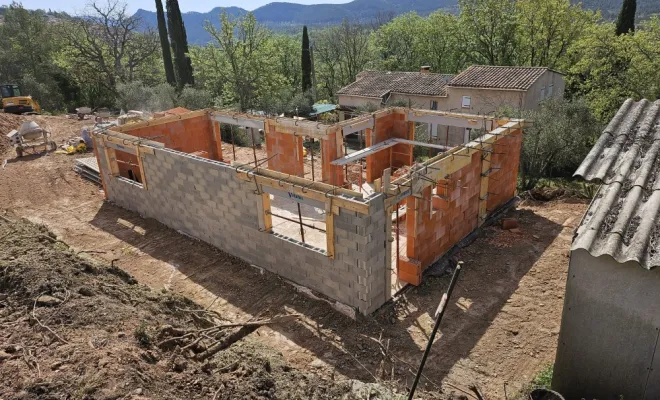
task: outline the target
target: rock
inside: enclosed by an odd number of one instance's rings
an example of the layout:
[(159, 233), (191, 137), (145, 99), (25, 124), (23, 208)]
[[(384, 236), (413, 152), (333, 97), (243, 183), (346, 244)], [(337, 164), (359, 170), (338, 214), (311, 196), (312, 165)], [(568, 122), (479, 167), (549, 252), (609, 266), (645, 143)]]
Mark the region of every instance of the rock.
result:
[(90, 297), (94, 296), (94, 293), (92, 289), (88, 287), (81, 287), (77, 292), (83, 296)]
[(18, 345), (9, 345), (5, 347), (4, 350), (6, 353), (13, 354), (22, 350), (22, 347)]
[(519, 227), (519, 224), (517, 219), (513, 218), (506, 218), (502, 219), (502, 228), (505, 230), (509, 230), (514, 229)]
[(181, 373), (181, 372), (185, 371), (185, 370), (187, 366), (187, 361), (182, 357), (176, 357), (176, 358), (173, 363), (172, 368), (173, 371)]
[(523, 232), (518, 228), (513, 228), (509, 230), (510, 232), (518, 234)]
[(53, 307), (59, 305), (62, 301), (59, 299), (52, 296), (47, 295), (43, 295), (39, 297), (38, 296), (36, 303), (40, 306)]
[(57, 370), (63, 365), (63, 361), (56, 361), (50, 365), (50, 369), (54, 371)]
[(11, 358), (11, 355), (7, 353), (4, 351), (0, 351), (0, 361), (3, 361)]
[(143, 391), (143, 389), (142, 388), (138, 388), (133, 391), (134, 396), (135, 395), (142, 395)]
[(97, 365), (99, 368), (103, 368), (104, 367), (112, 362), (112, 359), (108, 358), (103, 358), (99, 360)]
[(314, 368), (321, 368), (325, 366), (325, 364), (322, 360), (318, 359), (316, 359), (309, 364), (309, 365)]
[(126, 333), (124, 332), (118, 332), (117, 335), (118, 338), (122, 338), (126, 337)]

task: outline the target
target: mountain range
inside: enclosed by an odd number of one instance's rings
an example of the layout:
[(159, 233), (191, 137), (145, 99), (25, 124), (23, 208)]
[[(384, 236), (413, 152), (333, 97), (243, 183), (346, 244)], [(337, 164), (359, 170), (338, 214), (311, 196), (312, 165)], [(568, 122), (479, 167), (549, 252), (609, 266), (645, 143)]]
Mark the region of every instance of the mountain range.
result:
[[(273, 2), (258, 8), (252, 11), (258, 21), (272, 29), (287, 32), (296, 32), (301, 25), (316, 26), (325, 26), (339, 24), (345, 17), (352, 21), (371, 22), (384, 15), (397, 15), (413, 11), (421, 15), (426, 15), (439, 9), (454, 13), (458, 12), (458, 0), (354, 0), (344, 4), (326, 4), (306, 5), (283, 2)], [(205, 21), (211, 21), (214, 25), (219, 25), (219, 16), (224, 10), (231, 16), (240, 16), (249, 13), (245, 9), (238, 7), (217, 7), (206, 13), (192, 12), (183, 13), (183, 18), (189, 42), (193, 44), (205, 44), (210, 40), (210, 36), (204, 29)], [(585, 8), (601, 10), (604, 17), (608, 19), (614, 18), (620, 9), (623, 0), (581, 0)], [(637, 0), (637, 18), (643, 18), (651, 14), (660, 12), (660, 0)], [(143, 18), (150, 27), (157, 27), (157, 20), (155, 11), (139, 9), (135, 15)]]

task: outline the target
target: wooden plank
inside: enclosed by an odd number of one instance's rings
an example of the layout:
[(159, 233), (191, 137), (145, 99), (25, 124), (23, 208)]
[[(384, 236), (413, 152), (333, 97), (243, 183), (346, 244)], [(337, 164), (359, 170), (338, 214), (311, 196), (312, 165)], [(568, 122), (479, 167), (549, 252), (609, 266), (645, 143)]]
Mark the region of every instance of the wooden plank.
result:
[(408, 120), (411, 121), (423, 123), (428, 123), (446, 126), (465, 128), (479, 129), (484, 127), (484, 123), (486, 126), (486, 130), (492, 130), (494, 121), (492, 117), (480, 117), (474, 116), (474, 118), (459, 117), (455, 116), (420, 113), (416, 111), (408, 112)]
[(222, 143), (221, 134), (220, 123), (216, 121), (211, 120), (210, 122), (212, 125), (213, 137), (215, 142), (216, 148), (216, 153), (221, 160), (222, 160), (223, 156), (222, 151)]
[(111, 176), (115, 177), (119, 176), (119, 170), (115, 150), (106, 146), (105, 148), (106, 156), (107, 163), (110, 168), (110, 172)]
[(147, 181), (143, 165), (143, 161), (142, 156), (140, 152), (140, 146), (136, 144), (135, 149), (138, 162), (138, 165), (142, 179), (142, 184), (144, 189), (148, 191)]
[(272, 220), (271, 209), (270, 194), (263, 192), (263, 187), (262, 189), (261, 200), (262, 204), (263, 222), (263, 229), (268, 232), (271, 232), (273, 227)]
[(335, 215), (332, 211), (332, 197), (329, 202), (326, 202), (325, 212), (326, 216), (325, 222), (326, 224), (326, 250), (329, 258), (334, 259), (334, 251), (335, 253), (334, 244), (334, 215)]
[(129, 144), (127, 145), (120, 144), (111, 142), (110, 141), (106, 141), (106, 147), (111, 148), (115, 150), (135, 155), (137, 154), (136, 147), (138, 147), (129, 142)]

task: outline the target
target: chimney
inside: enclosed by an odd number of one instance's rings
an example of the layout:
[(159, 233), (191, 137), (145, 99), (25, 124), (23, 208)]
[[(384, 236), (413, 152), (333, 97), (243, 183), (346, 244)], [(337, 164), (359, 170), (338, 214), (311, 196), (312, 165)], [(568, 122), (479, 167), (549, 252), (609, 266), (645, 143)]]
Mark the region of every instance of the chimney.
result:
[(420, 72), (423, 73), (429, 73), (431, 68), (430, 66), (421, 66)]

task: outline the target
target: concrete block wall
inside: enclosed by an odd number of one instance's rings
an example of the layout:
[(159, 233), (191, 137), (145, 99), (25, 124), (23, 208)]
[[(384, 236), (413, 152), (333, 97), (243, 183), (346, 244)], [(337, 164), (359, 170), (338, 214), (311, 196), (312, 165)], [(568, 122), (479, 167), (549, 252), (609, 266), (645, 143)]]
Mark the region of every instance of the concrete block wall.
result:
[(303, 136), (295, 136), (292, 134), (277, 132), (275, 123), (269, 123), (269, 129), (266, 138), (266, 146), (269, 159), (268, 164), (268, 169), (301, 177), (304, 177), (303, 140)]
[(365, 314), (373, 311), (389, 299), (389, 270), (385, 264), (388, 248), (383, 194), (376, 194), (367, 200), (370, 208), (369, 216), (342, 209), (334, 218), (335, 259), (331, 259), (324, 253), (294, 240), (259, 230), (260, 195), (256, 194), (254, 183), (239, 179), (235, 170), (226, 164), (167, 149), (155, 149), (153, 154), (143, 154), (143, 163), (149, 190), (134, 182), (109, 176), (105, 158), (100, 156), (100, 165), (108, 199), (120, 206), (161, 222), (173, 229), (179, 230), (254, 264), (355, 308)]

